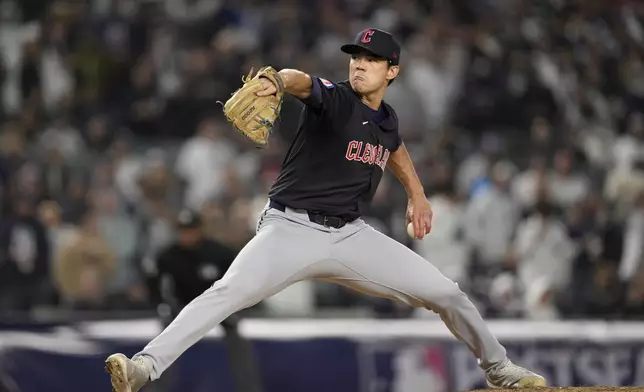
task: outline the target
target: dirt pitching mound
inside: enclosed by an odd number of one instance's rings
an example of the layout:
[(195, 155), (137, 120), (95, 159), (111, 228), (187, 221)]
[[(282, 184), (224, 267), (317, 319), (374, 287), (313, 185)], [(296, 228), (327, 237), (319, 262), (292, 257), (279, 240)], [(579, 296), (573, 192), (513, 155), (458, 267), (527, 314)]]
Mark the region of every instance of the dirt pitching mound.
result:
[(644, 386), (639, 387), (558, 387), (542, 388), (527, 388), (518, 390), (516, 389), (504, 389), (484, 390), (470, 391), (473, 392), (488, 392), (492, 391), (497, 392), (519, 392), (517, 391), (526, 392), (644, 392)]

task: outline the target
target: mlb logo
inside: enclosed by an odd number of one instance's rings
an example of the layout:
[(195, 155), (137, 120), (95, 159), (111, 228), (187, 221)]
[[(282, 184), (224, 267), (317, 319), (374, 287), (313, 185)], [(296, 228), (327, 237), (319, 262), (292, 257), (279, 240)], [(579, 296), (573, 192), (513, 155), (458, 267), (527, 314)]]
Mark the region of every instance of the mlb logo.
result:
[(330, 88), (329, 89), (334, 87), (334, 84), (326, 79), (320, 78), (321, 81), (326, 88)]

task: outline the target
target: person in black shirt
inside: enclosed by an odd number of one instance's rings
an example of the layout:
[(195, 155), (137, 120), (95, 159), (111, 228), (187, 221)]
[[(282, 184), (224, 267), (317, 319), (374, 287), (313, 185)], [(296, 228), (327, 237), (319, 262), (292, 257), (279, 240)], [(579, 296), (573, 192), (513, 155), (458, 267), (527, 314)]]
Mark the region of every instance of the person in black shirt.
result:
[(17, 311), (28, 311), (39, 305), (49, 303), (54, 290), (50, 282), (51, 244), (44, 226), (35, 214), (35, 201), (30, 199), (28, 195), (17, 195), (11, 204), (13, 213), (0, 221), (0, 311), (12, 310)]
[(165, 309), (162, 313), (173, 318), (178, 314), (180, 310), (206, 290), (227, 271), (236, 256), (236, 252), (214, 240), (204, 236), (200, 217), (191, 211), (185, 210), (178, 215), (177, 224), (178, 240), (158, 254), (156, 264), (158, 289)]
[[(369, 226), (360, 218), (372, 198), (385, 169), (389, 168), (404, 186), (409, 198), (406, 218), (415, 238), (421, 238), (431, 230), (432, 212), (407, 150), (398, 133), (398, 120), (394, 109), (382, 100), (388, 86), (399, 74), (400, 46), (389, 33), (373, 28), (359, 33), (353, 43), (342, 46), (341, 50), (350, 55), (348, 80), (337, 83), (293, 69), (279, 71), (285, 91), (304, 102), (297, 133), (285, 157), (280, 174), (269, 193), (269, 200), (258, 221), (257, 234), (239, 254), (224, 277), (193, 301), (162, 333), (131, 359), (116, 353), (106, 360), (115, 392), (136, 391), (150, 380), (155, 380), (189, 347), (231, 314), (250, 306), (300, 280), (316, 279), (334, 282), (371, 295), (398, 300), (415, 307), (424, 307), (438, 313), (451, 331), (468, 346), (484, 370), (488, 385), (495, 387), (521, 387), (546, 386), (545, 378), (512, 363), (506, 356), (506, 350), (490, 332), (473, 304), (454, 282), (445, 277), (433, 266), (410, 249)], [(259, 96), (275, 95), (277, 87), (264, 78)]]
[[(178, 240), (160, 253), (156, 261), (157, 274), (156, 278), (157, 286), (161, 300), (158, 309), (161, 321), (166, 328), (185, 306), (197, 297), (225, 274), (236, 256), (236, 252), (223, 244), (204, 236), (201, 217), (190, 210), (184, 210), (179, 213), (177, 220)], [(258, 392), (262, 390), (252, 349), (247, 341), (240, 336), (238, 329), (238, 318), (234, 314), (222, 322), (225, 334), (225, 342), (228, 349), (231, 366), (237, 390), (245, 392)], [(166, 386), (169, 380), (165, 378)]]

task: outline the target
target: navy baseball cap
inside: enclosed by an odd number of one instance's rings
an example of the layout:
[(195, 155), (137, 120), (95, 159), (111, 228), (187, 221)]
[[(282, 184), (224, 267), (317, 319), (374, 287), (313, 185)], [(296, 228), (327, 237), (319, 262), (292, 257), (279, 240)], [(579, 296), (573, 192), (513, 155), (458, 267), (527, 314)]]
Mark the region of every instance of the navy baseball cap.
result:
[(201, 227), (202, 222), (200, 216), (196, 213), (188, 209), (184, 209), (178, 214), (176, 222), (178, 229), (188, 229), (197, 228)]
[(401, 48), (400, 45), (389, 32), (377, 29), (370, 28), (362, 31), (357, 35), (353, 43), (344, 45), (341, 48), (342, 51), (349, 54), (356, 54), (365, 52), (365, 51), (388, 60), (390, 64), (395, 65), (399, 64)]

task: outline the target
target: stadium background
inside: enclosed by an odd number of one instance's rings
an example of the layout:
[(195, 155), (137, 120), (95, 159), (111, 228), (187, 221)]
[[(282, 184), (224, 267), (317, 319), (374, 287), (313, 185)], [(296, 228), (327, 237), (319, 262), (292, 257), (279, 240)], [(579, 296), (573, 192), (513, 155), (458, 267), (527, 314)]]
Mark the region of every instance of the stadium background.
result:
[[(434, 232), (423, 241), (410, 241), (404, 232), (403, 215), (406, 199), (403, 189), (389, 175), (383, 180), (367, 218), (373, 226), (413, 248), (461, 285), (488, 319), (499, 329), (512, 319), (525, 331), (513, 350), (554, 361), (569, 361), (570, 375), (556, 379), (560, 385), (604, 383), (623, 384), (644, 383), (643, 334), (621, 322), (644, 319), (644, 116), (644, 2), (621, 0), (386, 0), (92, 0), (84, 1), (0, 0), (0, 324), (3, 330), (24, 331), (88, 320), (117, 318), (134, 331), (133, 320), (155, 316), (157, 298), (149, 283), (153, 280), (155, 255), (174, 237), (174, 218), (183, 207), (201, 212), (208, 234), (238, 250), (253, 236), (256, 219), (295, 127), (300, 103), (288, 98), (268, 149), (259, 152), (225, 123), (218, 103), (240, 86), (242, 75), (265, 64), (299, 69), (334, 80), (345, 79), (348, 65), (338, 47), (366, 26), (393, 31), (403, 45), (401, 73), (384, 98), (398, 111), (402, 133), (435, 209)], [(299, 284), (247, 311), (249, 316), (260, 319), (294, 317), (356, 319), (351, 328), (387, 327), (386, 320), (396, 319), (412, 329), (427, 325), (428, 337), (446, 338), (431, 314), (356, 295), (338, 287), (309, 282)], [(52, 391), (53, 379), (75, 369), (62, 348), (42, 357), (26, 338), (24, 352), (3, 356), (3, 343), (17, 342), (0, 333), (0, 381), (0, 389), (30, 391), (42, 382)], [(421, 367), (445, 370), (459, 353), (450, 340), (436, 348), (423, 339), (409, 350), (399, 345), (395, 355), (425, 358)], [(621, 360), (630, 364), (628, 377), (584, 378), (609, 356), (612, 362), (598, 366), (608, 372)], [(327, 370), (342, 382), (334, 369), (345, 343), (308, 370)], [(392, 386), (392, 369), (384, 386), (348, 387), (347, 391), (413, 390)], [(66, 370), (32, 374), (34, 361), (42, 361), (41, 371), (54, 360)], [(568, 341), (587, 326), (598, 333), (583, 344)], [(548, 337), (541, 347), (543, 330), (564, 331), (556, 344)], [(210, 357), (205, 347), (193, 355), (203, 368)], [(264, 340), (263, 359), (286, 348), (273, 348)], [(212, 354), (212, 368), (226, 362), (223, 352)], [(194, 391), (224, 382), (212, 376)], [(284, 322), (274, 327), (286, 338), (292, 329)], [(630, 333), (612, 347), (615, 330)], [(300, 356), (277, 355), (303, 367)], [(354, 362), (354, 373), (347, 378), (365, 377)], [(581, 371), (585, 352), (591, 371)], [(98, 390), (86, 375), (85, 389)]]

